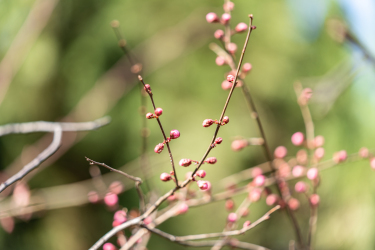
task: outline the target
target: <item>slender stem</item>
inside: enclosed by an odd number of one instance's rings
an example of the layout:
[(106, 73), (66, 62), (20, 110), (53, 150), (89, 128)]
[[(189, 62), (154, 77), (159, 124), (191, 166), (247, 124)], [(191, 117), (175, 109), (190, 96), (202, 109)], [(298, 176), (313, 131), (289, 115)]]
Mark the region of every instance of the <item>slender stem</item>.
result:
[[(160, 118), (156, 118), (163, 136), (165, 143), (166, 143), (169, 154), (170, 160), (174, 174), (174, 180), (177, 188), (179, 186), (178, 181), (177, 173), (176, 173), (174, 161), (173, 157), (165, 132), (161, 123)], [(148, 94), (151, 100), (154, 110), (156, 109), (156, 106), (154, 101), (152, 92), (151, 91), (147, 91)], [(144, 81), (141, 75), (138, 75), (138, 78), (143, 85), (144, 87), (145, 85)]]

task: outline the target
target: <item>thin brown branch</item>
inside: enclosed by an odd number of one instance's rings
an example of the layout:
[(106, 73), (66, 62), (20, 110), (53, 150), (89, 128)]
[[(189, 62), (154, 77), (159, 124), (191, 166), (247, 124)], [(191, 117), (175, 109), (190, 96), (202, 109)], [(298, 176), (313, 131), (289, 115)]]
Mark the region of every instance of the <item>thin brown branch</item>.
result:
[[(172, 154), (168, 140), (160, 120), (160, 118), (156, 118), (156, 119), (158, 123), (168, 150), (171, 164), (172, 165), (172, 169), (174, 173), (174, 180), (177, 188), (178, 185), (179, 187), (178, 180), (177, 173), (176, 173), (173, 156)], [(151, 91), (147, 91), (148, 94), (151, 100), (154, 110), (156, 109), (155, 103), (154, 102), (153, 95)], [(138, 78), (141, 83), (145, 86), (145, 83), (141, 75), (138, 75)]]
[(3, 191), (12, 184), (19, 180), (20, 180), (33, 170), (35, 169), (44, 161), (54, 153), (56, 152), (60, 145), (62, 136), (62, 130), (60, 126), (59, 125), (55, 125), (54, 134), (53, 140), (51, 144), (41, 153), (29, 163), (26, 165), (17, 173), (0, 185), (0, 193)]

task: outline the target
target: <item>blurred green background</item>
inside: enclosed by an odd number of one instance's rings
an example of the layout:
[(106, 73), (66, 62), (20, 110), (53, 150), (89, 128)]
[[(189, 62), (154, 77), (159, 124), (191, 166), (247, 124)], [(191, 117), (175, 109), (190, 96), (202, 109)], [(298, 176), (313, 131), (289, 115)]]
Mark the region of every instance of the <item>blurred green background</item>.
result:
[[(82, 133), (71, 139), (72, 145), (67, 152), (36, 174), (27, 184), (36, 192), (52, 186), (73, 183), (91, 178), (85, 156), (117, 168), (133, 161), (129, 171), (143, 178), (137, 163), (141, 150), (140, 132), (142, 121), (139, 111), (141, 100), (137, 81), (129, 72), (130, 65), (118, 47), (110, 22), (117, 19), (131, 51), (144, 65), (143, 77), (151, 85), (156, 104), (165, 110), (161, 118), (166, 130), (178, 129), (182, 136), (171, 144), (176, 163), (182, 158), (200, 159), (205, 151), (215, 129), (200, 126), (204, 118), (218, 119), (228, 92), (221, 89), (221, 83), (228, 68), (215, 65), (215, 55), (207, 46), (214, 41), (213, 33), (220, 25), (207, 23), (204, 16), (209, 12), (222, 13), (223, 1), (168, 1), (156, 0), (98, 1), (0, 0), (0, 60), (7, 60), (7, 65), (19, 65), (19, 70), (14, 67), (8, 90), (0, 106), (0, 124), (41, 120), (56, 121), (68, 116), (72, 121), (88, 121), (108, 115), (113, 119), (109, 126), (87, 133)], [(247, 14), (254, 14), (254, 23), (257, 27), (251, 37), (244, 61), (253, 63), (253, 70), (246, 80), (253, 94), (271, 149), (284, 144), (292, 157), (299, 150), (290, 143), (290, 136), (297, 131), (304, 131), (304, 124), (292, 85), (297, 79), (305, 86), (315, 89), (316, 93), (310, 106), (315, 123), (315, 133), (325, 137), (326, 159), (330, 159), (335, 151), (345, 149), (349, 154), (358, 152), (360, 147), (374, 148), (374, 64), (364, 58), (362, 51), (349, 44), (339, 44), (327, 33), (327, 25), (332, 17), (342, 19), (369, 51), (374, 54), (374, 4), (370, 1), (318, 1), (236, 0), (231, 23), (248, 22)], [(365, 160), (360, 162), (344, 164), (321, 173), (322, 183), (318, 191), (321, 198), (315, 243), (315, 249), (375, 249), (375, 215), (375, 174)], [(35, 213), (29, 221), (18, 219), (11, 235), (0, 229), (0, 249), (87, 249), (111, 228), (113, 213), (102, 204), (84, 204)], [(210, 153), (218, 158), (218, 164), (204, 168), (215, 192), (222, 191), (216, 184), (222, 178), (265, 161), (261, 147), (249, 147), (239, 152), (233, 152), (229, 146), (236, 137), (258, 137), (258, 130), (248, 112), (242, 93), (236, 89), (226, 114), (230, 117), (230, 123), (219, 131), (224, 142)], [(162, 230), (177, 235), (223, 231), (227, 215), (223, 201), (209, 205), (191, 209), (188, 213), (171, 219), (160, 226)], [(238, 238), (273, 249), (286, 249), (294, 235), (289, 222), (284, 213), (276, 213), (271, 219)], [(172, 182), (162, 183), (158, 180), (159, 173), (171, 170), (167, 151), (157, 156), (153, 151), (154, 145), (163, 141), (156, 121), (146, 121), (150, 132), (147, 150), (150, 156), (150, 185), (161, 194), (173, 187)], [(8, 167), (30, 146), (44, 136), (40, 133), (25, 135), (11, 135), (0, 138), (0, 170), (12, 174)], [(24, 43), (11, 58), (5, 56), (34, 6), (45, 6), (36, 12), (34, 27), (47, 16), (45, 25), (38, 36), (33, 26), (24, 27), (26, 36), (20, 39)], [(138, 207), (138, 199), (134, 188), (120, 195), (120, 206), (131, 209)], [(148, 249), (187, 249), (153, 235)], [(302, 196), (296, 196), (303, 202), (297, 216), (306, 236), (308, 223), (308, 205)], [(264, 200), (251, 206), (248, 218), (253, 222), (267, 210)], [(245, 38), (244, 34), (234, 36), (233, 40), (241, 47)], [(177, 172), (181, 180), (190, 169), (178, 167)], [(234, 198), (238, 205), (245, 195)], [(80, 101), (87, 95), (92, 96), (86, 101)], [(153, 111), (147, 99), (148, 111)], [(125, 181), (120, 175), (117, 180)]]

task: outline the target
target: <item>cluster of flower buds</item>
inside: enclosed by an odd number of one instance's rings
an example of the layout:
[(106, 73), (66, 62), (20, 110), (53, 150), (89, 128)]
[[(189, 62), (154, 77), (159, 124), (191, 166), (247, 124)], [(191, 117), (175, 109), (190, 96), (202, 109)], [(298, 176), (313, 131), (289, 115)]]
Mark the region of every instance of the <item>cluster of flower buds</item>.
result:
[(219, 124), (224, 125), (228, 123), (229, 123), (229, 118), (230, 117), (227, 116), (223, 117), (221, 124), (218, 120), (213, 121), (215, 120), (209, 119), (205, 119), (202, 124), (203, 127), (209, 127), (213, 124), (216, 123), (214, 124)]
[(156, 108), (154, 111), (154, 113), (150, 113), (150, 112), (146, 114), (146, 118), (149, 119), (157, 118), (162, 115), (163, 111), (163, 109), (161, 108)]
[(176, 139), (180, 137), (180, 132), (177, 130), (171, 130), (170, 133), (170, 137), (167, 138), (167, 140), (165, 140), (161, 143), (157, 144), (154, 149), (154, 152), (159, 154), (163, 151), (164, 147), (164, 146), (166, 143), (171, 141), (171, 139)]

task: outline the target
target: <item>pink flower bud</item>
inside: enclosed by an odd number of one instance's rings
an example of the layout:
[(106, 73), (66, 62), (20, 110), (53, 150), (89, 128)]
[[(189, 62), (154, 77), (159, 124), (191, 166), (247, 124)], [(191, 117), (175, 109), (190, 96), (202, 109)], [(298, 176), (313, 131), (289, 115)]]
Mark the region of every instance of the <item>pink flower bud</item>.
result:
[(234, 8), (234, 3), (229, 1), (225, 3), (224, 3), (223, 7), (224, 11), (229, 12), (233, 10)]
[(222, 122), (225, 124), (229, 123), (229, 117), (228, 116), (224, 116)]
[(301, 193), (303, 193), (307, 191), (307, 186), (305, 182), (301, 181), (300, 181), (296, 183), (295, 188), (296, 192)]
[(127, 221), (126, 212), (122, 210), (119, 210), (115, 212), (114, 217), (114, 221), (116, 221), (120, 224), (121, 224)]
[(164, 147), (164, 144), (162, 143), (160, 143), (156, 145), (154, 149), (154, 152), (159, 154), (163, 151)]
[(206, 176), (206, 172), (203, 170), (198, 170), (196, 174), (198, 177), (203, 178)]
[(166, 182), (172, 179), (171, 175), (167, 173), (163, 173), (160, 175), (160, 179), (165, 182)]
[(244, 207), (240, 209), (239, 214), (241, 217), (246, 217), (249, 213), (249, 209), (245, 207)]
[(103, 246), (103, 250), (117, 250), (117, 248), (111, 243), (105, 243)]
[(359, 156), (362, 158), (368, 158), (369, 156), (369, 151), (366, 147), (362, 147), (359, 151)]
[(260, 187), (264, 185), (265, 183), (265, 176), (263, 175), (258, 175), (258, 176), (254, 178), (253, 183), (254, 181), (255, 186)]
[(215, 31), (214, 36), (215, 38), (220, 40), (221, 39), (224, 37), (224, 31), (219, 29)]
[(305, 168), (299, 165), (298, 165), (294, 167), (292, 171), (292, 175), (295, 177), (299, 177), (302, 176), (305, 170)]
[(163, 112), (163, 109), (161, 108), (156, 108), (155, 111), (155, 113), (157, 116), (161, 116)]
[(251, 222), (249, 221), (245, 221), (243, 225), (244, 228), (249, 227), (251, 224)]
[(187, 212), (189, 208), (187, 204), (185, 203), (183, 203), (179, 206), (178, 211), (177, 213), (179, 214), (183, 214)]
[(274, 154), (275, 158), (279, 158), (280, 159), (284, 158), (287, 154), (287, 150), (286, 147), (282, 146), (280, 146), (276, 148), (274, 152)]
[(261, 190), (257, 188), (255, 188), (251, 190), (249, 194), (249, 199), (253, 202), (255, 202), (259, 200), (261, 196)]
[(237, 50), (237, 45), (234, 43), (231, 43), (227, 44), (227, 49), (229, 53), (234, 54), (235, 54), (235, 53)]
[(347, 154), (345, 150), (341, 150), (341, 151), (334, 153), (333, 157), (333, 161), (336, 163), (339, 163), (345, 161), (347, 158)]
[(242, 22), (240, 23), (238, 23), (235, 28), (235, 31), (239, 33), (243, 32), (247, 30), (247, 24), (246, 24)]
[(172, 139), (176, 139), (180, 137), (180, 132), (177, 130), (171, 130), (170, 133), (170, 138)]
[(234, 76), (230, 74), (227, 76), (227, 81), (229, 82), (233, 82), (235, 80), (235, 76)]
[(209, 186), (208, 185), (207, 181), (199, 180), (197, 182), (198, 187), (202, 190), (207, 190)]
[(223, 140), (221, 137), (219, 137), (215, 139), (215, 144), (221, 144)]
[(0, 223), (3, 229), (8, 233), (12, 233), (12, 230), (13, 232), (15, 226), (15, 222), (13, 217), (4, 217), (0, 219)]
[(211, 119), (205, 119), (202, 124), (203, 126), (204, 127), (208, 127), (210, 126), (215, 122)]
[(275, 194), (271, 194), (267, 196), (266, 200), (266, 204), (269, 206), (271, 206), (276, 205), (279, 199), (277, 195)]
[(233, 151), (238, 151), (248, 146), (248, 142), (245, 140), (236, 140), (232, 142), (231, 147)]
[(152, 113), (147, 113), (146, 116), (147, 119), (153, 119), (154, 118), (154, 114)]
[(318, 194), (312, 194), (309, 199), (311, 205), (314, 206), (318, 206), (320, 202), (320, 198)]
[(372, 157), (370, 160), (370, 166), (374, 171), (375, 169), (375, 157)]
[(118, 196), (116, 194), (112, 193), (107, 193), (105, 197), (104, 196), (104, 201), (107, 206), (111, 207), (117, 204), (118, 200)]
[(233, 84), (234, 83), (229, 82), (226, 80), (224, 80), (221, 85), (221, 86), (223, 90), (227, 90), (231, 89), (231, 88)]
[(318, 169), (316, 168), (310, 168), (307, 172), (307, 178), (311, 180), (315, 180), (318, 176)]
[(301, 146), (303, 144), (304, 140), (304, 134), (301, 132), (297, 132), (293, 134), (291, 138), (292, 143), (296, 146)]
[(223, 57), (219, 56), (217, 58), (216, 56), (215, 63), (219, 66), (221, 66), (225, 64), (225, 59)]
[(227, 221), (233, 223), (237, 221), (237, 214), (235, 213), (231, 213), (229, 214), (227, 219), (229, 220)]
[(223, 24), (227, 24), (230, 20), (231, 19), (231, 15), (227, 13), (223, 13), (225, 14), (222, 14), (221, 19)]
[(234, 207), (234, 201), (232, 199), (228, 199), (227, 201), (226, 199), (225, 206), (225, 207), (227, 211), (231, 211)]
[(217, 161), (216, 157), (210, 157), (205, 160), (205, 162), (207, 162), (209, 164), (215, 164)]
[(151, 223), (152, 221), (152, 219), (149, 215), (148, 217), (143, 220), (145, 221), (143, 221), (145, 225), (147, 225)]
[(251, 174), (253, 178), (257, 178), (255, 177), (262, 175), (263, 173), (262, 169), (259, 167), (253, 167), (251, 171)]
[(185, 167), (187, 167), (191, 165), (192, 161), (189, 159), (182, 159), (179, 161), (179, 165)]
[(109, 191), (115, 194), (120, 194), (123, 190), (123, 185), (122, 183), (118, 181), (116, 181), (112, 182), (109, 186)]
[(289, 198), (288, 205), (291, 210), (297, 210), (299, 208), (300, 204), (300, 203), (297, 199), (293, 198), (291, 198), (290, 200)]
[(320, 147), (316, 149), (314, 153), (315, 158), (319, 160), (323, 158), (325, 153), (325, 152), (324, 148)]
[(217, 15), (216, 14), (216, 13), (211, 12), (207, 14), (206, 17), (207, 22), (210, 23), (218, 22), (219, 20)]
[(169, 201), (173, 201), (177, 199), (177, 195), (175, 194), (171, 195), (166, 199)]
[(242, 67), (242, 72), (248, 73), (247, 72), (251, 71), (252, 67), (253, 66), (249, 63), (245, 63)]
[(322, 147), (324, 144), (325, 140), (323, 136), (319, 135), (320, 136), (316, 136), (314, 139), (314, 146), (317, 147)]
[(99, 196), (97, 192), (95, 191), (90, 191), (88, 194), (88, 199), (90, 203), (97, 203), (99, 200)]
[(144, 90), (147, 92), (150, 92), (151, 90), (151, 88), (149, 84), (145, 84), (144, 86)]
[(305, 151), (307, 150), (302, 149), (298, 151), (296, 157), (298, 163), (303, 165), (307, 164), (308, 156), (307, 152)]

